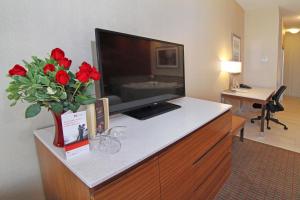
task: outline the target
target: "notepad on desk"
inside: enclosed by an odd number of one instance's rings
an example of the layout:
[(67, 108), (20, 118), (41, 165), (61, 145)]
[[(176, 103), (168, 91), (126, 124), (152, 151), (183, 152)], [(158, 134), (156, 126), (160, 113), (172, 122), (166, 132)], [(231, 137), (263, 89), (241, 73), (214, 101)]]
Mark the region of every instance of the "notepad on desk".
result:
[(246, 93), (249, 92), (249, 89), (244, 89), (239, 88), (235, 89), (232, 89), (236, 92)]

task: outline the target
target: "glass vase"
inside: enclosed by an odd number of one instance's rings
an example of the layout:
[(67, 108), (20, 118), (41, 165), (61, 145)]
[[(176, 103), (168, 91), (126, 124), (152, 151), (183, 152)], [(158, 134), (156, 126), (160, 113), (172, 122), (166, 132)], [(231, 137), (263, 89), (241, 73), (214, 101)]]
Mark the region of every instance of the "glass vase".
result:
[(51, 112), (54, 120), (55, 128), (55, 135), (53, 143), (56, 147), (64, 147), (64, 141), (63, 132), (61, 116), (64, 113), (56, 113), (52, 111)]

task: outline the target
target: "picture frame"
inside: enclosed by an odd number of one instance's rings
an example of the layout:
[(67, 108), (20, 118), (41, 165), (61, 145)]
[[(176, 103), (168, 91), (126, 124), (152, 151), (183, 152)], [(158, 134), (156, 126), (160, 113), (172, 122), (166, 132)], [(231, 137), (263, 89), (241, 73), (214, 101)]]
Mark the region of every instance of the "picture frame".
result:
[(109, 102), (108, 98), (99, 98), (101, 99), (97, 99), (95, 103), (96, 123), (96, 134), (98, 133), (100, 134), (106, 131), (109, 127)]
[(232, 34), (232, 60), (235, 61), (241, 61), (241, 38), (235, 34)]
[(176, 47), (159, 47), (157, 48), (156, 49), (156, 67), (159, 68), (177, 68), (179, 67), (178, 52), (178, 48)]

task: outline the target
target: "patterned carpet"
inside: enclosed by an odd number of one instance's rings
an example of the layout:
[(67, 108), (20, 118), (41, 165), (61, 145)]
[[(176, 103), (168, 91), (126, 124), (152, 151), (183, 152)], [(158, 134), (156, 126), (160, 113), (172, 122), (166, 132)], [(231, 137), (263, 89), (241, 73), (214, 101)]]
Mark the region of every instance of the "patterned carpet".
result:
[(240, 142), (237, 137), (234, 137), (233, 147), (232, 174), (215, 198), (217, 200), (254, 200), (252, 199), (267, 200), (272, 199), (289, 200), (300, 199), (300, 154), (290, 151), (268, 145), (245, 139), (244, 143)]

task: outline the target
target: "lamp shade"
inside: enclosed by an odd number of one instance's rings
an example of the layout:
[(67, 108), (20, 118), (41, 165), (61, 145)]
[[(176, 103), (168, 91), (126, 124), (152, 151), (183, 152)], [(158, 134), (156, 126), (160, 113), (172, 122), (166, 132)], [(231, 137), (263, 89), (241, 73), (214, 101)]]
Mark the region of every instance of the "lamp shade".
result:
[(222, 71), (224, 71), (230, 73), (241, 73), (241, 62), (233, 61), (222, 61), (221, 63), (221, 67)]
[(292, 34), (296, 34), (300, 32), (300, 29), (298, 28), (289, 28), (291, 29), (287, 29), (286, 31), (292, 33)]

